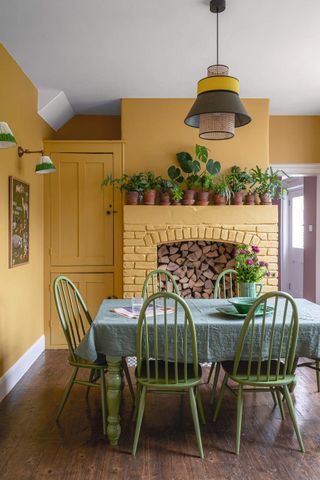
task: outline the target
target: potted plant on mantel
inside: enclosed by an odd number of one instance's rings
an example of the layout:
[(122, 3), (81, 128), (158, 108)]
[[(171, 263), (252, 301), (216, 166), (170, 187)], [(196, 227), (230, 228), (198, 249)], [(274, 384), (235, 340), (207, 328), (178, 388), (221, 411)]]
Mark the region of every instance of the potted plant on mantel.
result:
[(171, 190), (171, 193), (172, 205), (178, 206), (176, 205), (181, 205), (181, 201), (183, 197), (183, 192), (181, 186), (177, 183), (175, 184), (174, 184)]
[[(252, 297), (254, 298), (260, 294), (262, 289), (261, 281), (265, 276), (269, 277), (271, 274), (268, 268), (268, 263), (259, 260), (257, 255), (260, 251), (258, 246), (247, 247), (249, 245), (239, 244), (235, 252), (235, 266), (237, 282), (239, 283), (239, 297)], [(259, 291), (257, 293), (257, 287), (259, 287)]]
[(160, 205), (164, 206), (169, 205), (170, 205), (171, 201), (171, 197), (170, 199), (172, 189), (174, 185), (172, 181), (171, 180), (160, 177), (158, 177), (158, 187), (160, 194)]
[(199, 177), (196, 185), (200, 187), (200, 189), (197, 193), (197, 198), (196, 205), (201, 206), (207, 206), (209, 203), (209, 193), (212, 189), (214, 183), (213, 182), (214, 176), (209, 173), (205, 170)]
[(223, 175), (216, 179), (214, 183), (212, 188), (213, 192), (213, 198), (214, 204), (219, 206), (223, 205), (230, 204), (231, 196), (231, 190), (229, 184), (228, 179), (226, 175)]
[(252, 177), (248, 171), (242, 170), (239, 166), (235, 165), (230, 168), (230, 173), (227, 174), (227, 178), (232, 194), (232, 205), (243, 205), (243, 193), (246, 188), (248, 184), (252, 183)]
[(281, 177), (284, 175), (287, 177), (289, 176), (283, 171), (274, 171), (271, 166), (263, 171), (258, 165), (256, 168), (251, 170), (251, 174), (253, 182), (251, 188), (258, 194), (260, 199), (261, 205), (271, 205), (273, 199), (278, 198), (283, 198), (287, 190), (284, 185)]
[(150, 171), (147, 172), (143, 174), (144, 188), (143, 201), (144, 205), (155, 205), (158, 183), (159, 179), (160, 178), (155, 176), (154, 172)]
[(102, 182), (102, 186), (112, 186), (116, 188), (119, 188), (121, 192), (126, 191), (126, 205), (137, 205), (139, 202), (139, 198), (141, 197), (144, 190), (145, 186), (144, 174), (138, 172), (133, 175), (129, 175), (125, 174), (120, 178), (114, 179), (111, 174), (107, 175), (105, 179)]

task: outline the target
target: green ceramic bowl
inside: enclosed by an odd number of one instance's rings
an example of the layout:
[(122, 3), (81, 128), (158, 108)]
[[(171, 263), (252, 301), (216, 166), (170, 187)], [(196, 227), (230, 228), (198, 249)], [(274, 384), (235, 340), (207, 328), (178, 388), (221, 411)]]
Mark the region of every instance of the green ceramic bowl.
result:
[(230, 298), (228, 301), (235, 307), (240, 314), (247, 314), (250, 309), (257, 299), (258, 298), (246, 297), (233, 297), (235, 298)]

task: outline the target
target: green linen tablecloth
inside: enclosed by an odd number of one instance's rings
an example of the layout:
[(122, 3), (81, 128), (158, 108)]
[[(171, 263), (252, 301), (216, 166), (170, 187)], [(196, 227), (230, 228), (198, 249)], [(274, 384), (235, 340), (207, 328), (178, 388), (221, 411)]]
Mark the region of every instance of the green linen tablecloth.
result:
[[(115, 299), (103, 301), (95, 318), (88, 332), (76, 351), (77, 355), (89, 361), (96, 361), (98, 353), (104, 354), (108, 357), (119, 357), (136, 356), (136, 337), (137, 319), (129, 319), (112, 312), (113, 308), (131, 305), (131, 300)], [(224, 300), (187, 299), (196, 328), (199, 362), (213, 362), (233, 359), (241, 328), (243, 323), (243, 319), (236, 319), (217, 312), (216, 307), (229, 304)], [(304, 299), (296, 299), (299, 316), (299, 333), (297, 347), (297, 356), (312, 357), (320, 357), (320, 306)], [(272, 320), (272, 315), (268, 317), (266, 329)], [(260, 319), (256, 318), (258, 329)]]

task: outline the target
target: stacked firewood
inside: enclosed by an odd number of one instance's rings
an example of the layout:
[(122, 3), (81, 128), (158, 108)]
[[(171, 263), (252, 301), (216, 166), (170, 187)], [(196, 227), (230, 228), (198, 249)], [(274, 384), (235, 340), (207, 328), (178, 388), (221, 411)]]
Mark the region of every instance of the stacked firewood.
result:
[[(235, 246), (231, 244), (208, 241), (185, 241), (176, 243), (164, 244), (158, 247), (158, 268), (169, 271), (174, 277), (179, 287), (182, 297), (187, 298), (213, 298), (215, 282), (219, 274), (224, 270), (230, 268), (234, 268), (234, 263), (233, 254)], [(225, 280), (229, 282), (228, 275)], [(227, 289), (229, 284), (227, 282)]]

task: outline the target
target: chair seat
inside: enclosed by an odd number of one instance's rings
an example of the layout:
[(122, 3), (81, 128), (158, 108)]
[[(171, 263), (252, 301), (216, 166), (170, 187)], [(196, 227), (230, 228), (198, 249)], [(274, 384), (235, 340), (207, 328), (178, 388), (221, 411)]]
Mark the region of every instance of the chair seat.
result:
[[(165, 383), (165, 361), (159, 360), (158, 363), (158, 378), (159, 379), (155, 380), (155, 368), (156, 364), (155, 360), (149, 360), (150, 371), (150, 375), (151, 379), (147, 381), (147, 364), (146, 360), (143, 360), (141, 366), (141, 374), (138, 378), (137, 371), (137, 367), (135, 370), (135, 374), (138, 380), (142, 383)], [(187, 364), (187, 382), (185, 382), (184, 377), (184, 364), (178, 362), (178, 383), (197, 383), (200, 381), (202, 374), (202, 369), (199, 363), (198, 365), (197, 376), (194, 376), (194, 369), (193, 364)], [(175, 383), (175, 371), (174, 362), (168, 362), (168, 383)]]
[(244, 383), (261, 383), (265, 382), (286, 383), (290, 383), (294, 380), (295, 376), (286, 374), (283, 378), (283, 371), (284, 365), (280, 361), (279, 376), (278, 380), (276, 380), (277, 360), (271, 360), (270, 365), (270, 371), (269, 380), (267, 377), (268, 361), (262, 361), (260, 368), (260, 376), (259, 381), (256, 377), (258, 370), (258, 361), (251, 361), (251, 374), (249, 379), (247, 375), (248, 367), (248, 361), (240, 361), (238, 367), (236, 375), (233, 375), (234, 365), (234, 361), (226, 361), (222, 362), (223, 369), (228, 373), (231, 378)]

